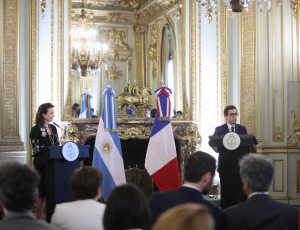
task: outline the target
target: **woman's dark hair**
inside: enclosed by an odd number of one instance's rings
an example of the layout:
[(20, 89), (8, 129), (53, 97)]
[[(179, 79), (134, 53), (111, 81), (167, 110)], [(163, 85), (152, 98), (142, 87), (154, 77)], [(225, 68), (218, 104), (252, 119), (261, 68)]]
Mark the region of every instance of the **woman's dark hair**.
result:
[(41, 104), (38, 109), (36, 116), (35, 124), (40, 125), (44, 125), (44, 118), (43, 114), (46, 114), (48, 109), (51, 108), (56, 107), (50, 103), (43, 103), (45, 104)]
[(147, 201), (144, 195), (140, 190), (140, 189), (132, 184), (126, 184), (118, 187), (113, 190), (110, 195), (108, 199), (107, 204), (104, 215), (103, 222), (105, 230), (112, 230), (110, 229), (119, 230), (135, 228), (140, 228), (144, 230), (150, 230), (151, 226), (151, 220), (150, 211), (147, 204)]

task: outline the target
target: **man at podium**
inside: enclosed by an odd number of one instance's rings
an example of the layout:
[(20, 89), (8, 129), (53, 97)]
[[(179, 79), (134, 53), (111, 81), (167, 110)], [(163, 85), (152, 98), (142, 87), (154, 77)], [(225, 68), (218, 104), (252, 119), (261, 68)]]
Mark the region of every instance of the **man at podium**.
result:
[[(238, 161), (246, 154), (248, 154), (248, 151), (239, 151), (239, 153), (219, 150), (218, 169), (221, 186), (221, 208), (224, 209), (228, 207), (238, 203), (246, 200), (247, 198), (243, 191), (241, 179), (239, 173), (239, 168)], [(247, 135), (246, 127), (236, 123), (239, 114), (235, 106), (229, 104), (224, 110), (224, 116), (227, 122), (220, 126), (216, 127), (215, 131), (213, 135), (225, 135), (230, 132), (234, 132), (240, 135)]]

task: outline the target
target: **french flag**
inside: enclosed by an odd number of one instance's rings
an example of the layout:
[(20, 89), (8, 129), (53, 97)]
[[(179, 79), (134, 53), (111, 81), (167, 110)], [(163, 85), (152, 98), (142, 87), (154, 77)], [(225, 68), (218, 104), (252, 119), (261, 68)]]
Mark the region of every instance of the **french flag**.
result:
[(103, 107), (101, 117), (100, 117), (98, 129), (96, 137), (94, 150), (92, 166), (97, 168), (101, 171), (103, 175), (102, 196), (105, 202), (107, 200), (111, 191), (116, 187), (122, 184), (126, 183), (125, 173), (120, 141), (117, 126), (116, 116), (115, 103), (114, 99), (115, 93), (113, 89), (107, 86), (102, 92), (104, 96), (103, 101)]
[(171, 108), (169, 97), (171, 93), (170, 89), (166, 87), (162, 87), (155, 91), (157, 95), (157, 111), (154, 122), (150, 138), (146, 155), (145, 163), (145, 167), (160, 191), (177, 189), (181, 186), (178, 167), (177, 157), (176, 150), (172, 128), (171, 123), (169, 120), (170, 116), (170, 106)]

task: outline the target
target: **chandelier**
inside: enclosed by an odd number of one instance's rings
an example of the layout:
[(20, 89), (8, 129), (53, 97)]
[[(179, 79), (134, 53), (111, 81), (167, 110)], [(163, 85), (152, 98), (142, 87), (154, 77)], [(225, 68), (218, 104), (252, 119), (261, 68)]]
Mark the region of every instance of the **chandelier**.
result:
[[(239, 13), (243, 11), (245, 8), (246, 13), (248, 13), (248, 10), (251, 5), (252, 2), (255, 2), (255, 0), (220, 0), (223, 1), (228, 15), (230, 15), (235, 12), (235, 13)], [(209, 19), (209, 22), (213, 21), (212, 20), (212, 13), (217, 13), (217, 1), (219, 0), (194, 0), (199, 3), (204, 7), (206, 8), (206, 15)], [(262, 9), (262, 3), (263, 1), (266, 3), (268, 11), (270, 11), (272, 7), (272, 1), (272, 0), (260, 0), (256, 0), (259, 7)], [(282, 0), (273, 0), (274, 1), (276, 1), (277, 5), (281, 4)]]
[(84, 8), (84, 4), (82, 0), (82, 8), (80, 17), (78, 25), (74, 28), (74, 26), (71, 30), (72, 58), (71, 64), (72, 74), (73, 76), (77, 70), (81, 76), (85, 77), (92, 70), (96, 70), (100, 68), (101, 62), (106, 53), (108, 49), (107, 45), (105, 44), (96, 43), (96, 31), (94, 27), (94, 23), (92, 21), (93, 16), (92, 13), (87, 13)]

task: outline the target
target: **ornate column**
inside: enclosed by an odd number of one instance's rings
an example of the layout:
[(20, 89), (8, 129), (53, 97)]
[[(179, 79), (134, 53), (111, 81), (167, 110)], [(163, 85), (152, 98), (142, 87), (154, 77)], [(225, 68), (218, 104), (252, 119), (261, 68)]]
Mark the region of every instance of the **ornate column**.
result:
[(240, 15), (240, 80), (240, 109), (241, 119), (240, 123), (246, 126), (248, 133), (252, 134), (257, 135), (257, 90), (256, 67), (256, 4), (252, 4), (249, 10), (248, 15), (244, 10)]
[(18, 53), (19, 45), (19, 0), (4, 0), (3, 3), (3, 12), (2, 16), (3, 30), (3, 38), (2, 45), (3, 49), (2, 62), (3, 63), (2, 68), (2, 112), (2, 139), (19, 139), (19, 70), (19, 51)]
[(144, 86), (145, 72), (145, 59), (144, 46), (145, 46), (144, 42), (145, 34), (147, 31), (147, 25), (135, 25), (134, 24), (133, 29), (135, 33), (135, 61), (136, 79), (136, 83), (139, 87), (143, 87)]

